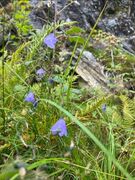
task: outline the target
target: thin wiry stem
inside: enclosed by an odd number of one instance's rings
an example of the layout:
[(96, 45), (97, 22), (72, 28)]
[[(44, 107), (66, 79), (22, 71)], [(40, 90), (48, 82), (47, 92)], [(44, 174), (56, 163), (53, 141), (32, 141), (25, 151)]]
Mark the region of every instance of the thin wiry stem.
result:
[[(56, 36), (56, 29), (57, 15), (57, 10), (58, 12), (57, 7), (57, 0), (54, 0), (54, 30), (53, 31)], [(55, 52), (56, 52), (54, 47), (53, 51), (52, 60), (52, 68), (54, 66), (55, 60)]]
[(57, 4), (57, 0), (55, 0), (54, 3), (55, 10), (54, 19), (54, 35), (55, 33), (56, 28), (57, 16), (57, 11), (58, 13)]
[[(54, 33), (56, 36), (56, 29), (57, 15), (57, 10), (58, 12), (57, 5), (57, 0), (54, 1), (55, 12), (53, 13), (55, 13), (54, 16)], [(55, 57), (55, 49), (54, 47), (53, 54), (53, 60)]]
[[(3, 12), (4, 13), (3, 17), (3, 21), (2, 26), (3, 27), (2, 34), (3, 38), (2, 47), (2, 54), (3, 52), (2, 57), (2, 111), (3, 125), (4, 131), (6, 128), (6, 124), (5, 109), (4, 111), (5, 105), (5, 73), (4, 60), (5, 62), (4, 52), (5, 46), (4, 48), (5, 36), (5, 23), (4, 25), (5, 21), (5, 13)], [(0, 6), (3, 7), (1, 3), (0, 2)]]

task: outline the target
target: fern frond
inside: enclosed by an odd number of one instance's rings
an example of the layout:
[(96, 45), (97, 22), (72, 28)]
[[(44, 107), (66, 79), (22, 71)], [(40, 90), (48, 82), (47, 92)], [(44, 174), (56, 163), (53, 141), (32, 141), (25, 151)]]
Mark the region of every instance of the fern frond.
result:
[(135, 104), (134, 100), (132, 100), (127, 97), (123, 95), (119, 95), (121, 96), (119, 97), (122, 103), (122, 113), (124, 121), (124, 125), (132, 126), (135, 122)]
[(99, 98), (95, 100), (93, 101), (95, 102), (87, 102), (86, 107), (84, 108), (79, 112), (76, 113), (81, 115), (79, 116), (86, 116), (97, 109), (98, 108), (103, 104), (104, 104), (110, 99), (112, 95), (108, 95), (108, 96), (105, 97), (105, 96), (99, 99)]
[(112, 113), (112, 119), (113, 123), (118, 124), (116, 125), (120, 125), (123, 124), (123, 120), (121, 114), (119, 112), (115, 111), (113, 112)]
[(11, 65), (13, 65), (17, 62), (19, 61), (20, 63), (21, 58), (21, 54), (25, 47), (27, 47), (30, 43), (31, 42), (28, 42), (24, 43), (21, 45), (20, 46), (17, 50), (13, 53), (12, 58), (10, 62), (11, 62)]

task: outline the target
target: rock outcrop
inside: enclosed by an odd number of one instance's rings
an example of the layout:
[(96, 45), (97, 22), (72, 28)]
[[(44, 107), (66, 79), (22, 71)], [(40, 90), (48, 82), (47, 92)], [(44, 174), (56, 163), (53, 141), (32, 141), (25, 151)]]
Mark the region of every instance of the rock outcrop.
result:
[[(60, 11), (57, 16), (58, 21), (59, 20), (72, 21), (76, 21), (78, 22), (78, 26), (82, 27), (87, 30), (89, 30), (92, 28), (106, 3), (106, 6), (105, 10), (103, 13), (97, 25), (97, 28), (99, 28), (103, 30), (124, 38), (124, 43), (122, 44), (126, 44), (126, 50), (127, 48), (130, 52), (135, 53), (134, 49), (134, 45), (133, 40), (134, 42), (135, 28), (135, 1), (133, 0), (109, 0), (106, 2), (106, 0), (81, 0), (70, 2), (72, 1), (64, 0), (57, 0), (57, 3), (58, 12)], [(31, 0), (31, 1), (33, 8), (31, 13), (30, 16), (32, 24), (37, 28), (40, 28), (49, 21), (52, 22), (54, 21), (55, 7), (55, 3), (56, 1), (52, 1), (48, 0), (44, 1)]]

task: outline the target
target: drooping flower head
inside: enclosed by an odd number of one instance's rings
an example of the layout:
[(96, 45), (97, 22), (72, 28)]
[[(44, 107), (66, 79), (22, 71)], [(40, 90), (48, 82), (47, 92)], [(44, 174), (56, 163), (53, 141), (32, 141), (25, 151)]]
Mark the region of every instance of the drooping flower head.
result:
[(107, 111), (106, 110), (106, 104), (103, 104), (102, 107), (101, 107), (103, 112)]
[(64, 119), (61, 118), (52, 126), (51, 131), (53, 135), (57, 135), (57, 133), (60, 137), (64, 136), (67, 136), (67, 129), (66, 124), (64, 120)]
[(29, 92), (25, 98), (26, 103), (27, 102), (31, 102), (34, 103), (35, 101), (35, 97), (33, 93), (31, 92)]
[(35, 100), (33, 104), (33, 107), (36, 108), (39, 102), (39, 100)]
[(37, 70), (36, 73), (39, 77), (43, 77), (45, 75), (46, 71), (42, 68), (41, 68)]
[(49, 35), (44, 38), (44, 43), (49, 47), (52, 49), (56, 48), (55, 47), (56, 42), (58, 41), (55, 35), (53, 34), (55, 33), (50, 33)]
[(55, 81), (51, 78), (48, 79), (49, 84), (53, 84), (54, 82)]

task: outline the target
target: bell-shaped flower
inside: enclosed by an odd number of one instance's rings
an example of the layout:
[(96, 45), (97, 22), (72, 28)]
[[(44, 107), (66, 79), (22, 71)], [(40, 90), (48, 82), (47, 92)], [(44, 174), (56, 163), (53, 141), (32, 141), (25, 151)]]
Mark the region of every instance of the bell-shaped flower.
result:
[(24, 100), (27, 102), (31, 102), (34, 103), (35, 101), (35, 97), (33, 93), (31, 92), (29, 92), (25, 98)]
[(55, 33), (50, 33), (49, 35), (44, 38), (44, 44), (45, 44), (52, 49), (56, 48), (55, 47), (55, 45), (58, 40), (54, 34)]
[(67, 129), (66, 124), (64, 119), (61, 118), (52, 126), (51, 131), (53, 135), (57, 135), (57, 133), (60, 137), (64, 136), (67, 136)]
[(45, 75), (46, 71), (42, 68), (41, 68), (37, 70), (36, 73), (39, 77), (43, 77)]
[(101, 108), (103, 112), (105, 112), (107, 107), (106, 104), (103, 104)]

